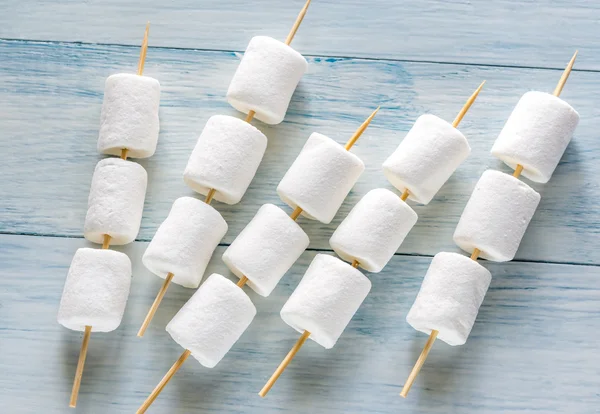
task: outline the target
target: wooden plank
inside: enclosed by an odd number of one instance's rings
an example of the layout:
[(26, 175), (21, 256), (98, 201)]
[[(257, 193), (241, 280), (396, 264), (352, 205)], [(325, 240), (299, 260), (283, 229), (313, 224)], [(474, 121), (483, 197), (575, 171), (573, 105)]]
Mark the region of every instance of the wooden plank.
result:
[[(367, 169), (333, 222), (327, 226), (304, 218), (300, 221), (311, 238), (311, 249), (327, 249), (330, 235), (350, 209), (370, 188), (391, 187), (382, 174), (380, 165), (395, 148), (419, 115), (428, 111), (451, 121), (481, 80), (487, 79), (487, 85), (461, 125), (474, 151), (428, 206), (414, 206), (420, 219), (400, 250), (404, 253), (432, 255), (441, 250), (457, 250), (450, 239), (463, 208), (479, 176), (488, 167), (510, 170), (489, 154), (492, 143), (521, 94), (530, 89), (552, 91), (562, 72), (555, 70), (532, 70), (348, 59), (314, 58), (294, 97), (285, 122), (273, 128), (254, 122), (269, 138), (269, 146), (260, 169), (240, 205), (214, 204), (229, 223), (229, 231), (222, 243), (229, 244), (264, 202), (282, 205), (274, 189), (312, 131), (319, 131), (343, 143), (378, 104), (383, 108), (352, 151), (364, 159)], [(99, 156), (95, 150), (105, 76), (120, 71), (135, 71), (139, 49), (130, 47), (41, 44), (0, 41), (0, 55), (9, 57), (0, 61), (0, 88), (4, 98), (0, 102), (0, 128), (6, 136), (0, 143), (3, 179), (0, 183), (0, 232), (81, 237), (92, 173)], [(183, 184), (182, 174), (197, 137), (209, 116), (217, 114), (240, 116), (223, 98), (239, 58), (235, 53), (156, 49), (149, 51), (145, 72), (162, 80), (161, 133), (156, 156), (140, 162), (149, 172), (149, 186), (139, 240), (149, 241), (177, 197), (194, 193)], [(582, 118), (574, 139), (550, 183), (532, 186), (542, 193), (541, 205), (529, 228), (517, 257), (521, 259), (575, 263), (597, 263), (599, 210), (590, 206), (600, 205), (598, 121), (600, 112), (595, 100), (600, 92), (600, 79), (593, 73), (573, 72), (562, 96), (579, 110)]]
[[(428, 266), (430, 258), (397, 256), (383, 272), (372, 277), (373, 289), (334, 348), (327, 351), (309, 340), (265, 400), (256, 394), (299, 335), (281, 321), (278, 313), (315, 254), (308, 251), (268, 298), (259, 297), (246, 288), (258, 310), (257, 318), (216, 368), (207, 370), (190, 357), (156, 401), (153, 412), (259, 413), (292, 412), (347, 413), (415, 413), (549, 412), (562, 413), (590, 412), (591, 407), (599, 407), (600, 357), (596, 347), (600, 337), (598, 267), (523, 263), (485, 264), (495, 276), (467, 345), (453, 348), (438, 340), (406, 401), (397, 395), (427, 337), (409, 327), (404, 320)], [(0, 301), (1, 306), (0, 398), (4, 412), (14, 414), (36, 412), (65, 413), (82, 334), (64, 329), (55, 319), (67, 269), (76, 248), (86, 245), (83, 240), (1, 235), (0, 244)], [(162, 329), (194, 290), (172, 285), (144, 339), (136, 337), (137, 329), (163, 280), (151, 275), (139, 261), (146, 244), (137, 242), (122, 249), (132, 258), (134, 273), (132, 291), (122, 325), (113, 333), (92, 335), (78, 403), (81, 412), (131, 413), (137, 408), (183, 350)], [(220, 260), (214, 260), (209, 269), (232, 277)]]
[[(583, 0), (537, 0), (524, 2), (517, 0), (477, 0), (458, 2), (439, 0), (425, 0), (417, 2), (347, 0), (342, 3), (334, 0), (313, 1), (293, 45), (300, 52), (309, 55), (362, 57), (542, 67), (561, 67), (577, 48), (581, 53), (577, 68), (600, 69), (600, 43), (596, 35), (600, 30), (600, 3)], [(38, 2), (34, 7), (19, 0), (5, 0), (0, 18), (0, 38), (67, 41), (139, 45), (146, 21), (152, 21), (150, 46), (161, 46), (243, 51), (253, 35), (267, 35), (284, 40), (304, 1), (256, 0), (249, 6), (247, 1), (239, 0), (191, 2), (185, 0), (130, 2), (126, 4), (117, 0), (97, 2), (66, 1), (60, 2)]]

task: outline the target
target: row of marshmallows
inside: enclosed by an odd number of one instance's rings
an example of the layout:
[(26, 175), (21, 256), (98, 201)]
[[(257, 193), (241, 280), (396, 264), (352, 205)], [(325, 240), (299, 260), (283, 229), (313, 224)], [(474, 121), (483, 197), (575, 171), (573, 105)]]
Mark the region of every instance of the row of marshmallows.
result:
[[(160, 85), (156, 79), (141, 75), (147, 48), (147, 27), (137, 75), (123, 74), (112, 75), (106, 80), (98, 144), (98, 149), (102, 154), (120, 155), (124, 159), (107, 158), (98, 163), (93, 175), (84, 230), (84, 238), (97, 243), (121, 245), (133, 242), (139, 232), (147, 184), (147, 173), (140, 165), (126, 160), (127, 155), (136, 158), (150, 157), (156, 150), (159, 132)], [(129, 293), (132, 273), (130, 259), (120, 252), (82, 248), (77, 251), (68, 272), (58, 313), (58, 322), (67, 328), (85, 332), (84, 338), (70, 405), (75, 406), (90, 331), (109, 332), (120, 326)], [(230, 116), (216, 116), (209, 119), (190, 158), (184, 174), (184, 181), (197, 192), (213, 194), (215, 199), (231, 204), (237, 203), (246, 191), (266, 150), (267, 138), (250, 124)], [(252, 39), (230, 85), (227, 100), (237, 109), (267, 123), (276, 124), (283, 120), (293, 93), (307, 67), (307, 61), (287, 44), (263, 36)], [(167, 240), (161, 255), (182, 264), (169, 271), (179, 271), (177, 281), (186, 286), (197, 287), (212, 252), (227, 230), (227, 225), (218, 212), (208, 205), (191, 197), (174, 204), (173, 210), (189, 208), (184, 231), (192, 241), (184, 246), (178, 243), (182, 235)], [(164, 277), (162, 268), (149, 250), (144, 261), (150, 270)], [(294, 34), (307, 8), (307, 2), (293, 29)], [(190, 219), (205, 220), (200, 224), (190, 227)], [(194, 243), (202, 245), (197, 250)]]
[(535, 91), (524, 94), (516, 106), (492, 148), (492, 154), (516, 170), (512, 176), (498, 171), (488, 170), (483, 173), (465, 207), (454, 234), (454, 241), (462, 249), (471, 254), (471, 258), (455, 253), (442, 252), (434, 256), (415, 301), (405, 319), (415, 329), (431, 336), (400, 395), (406, 396), (432, 344), (436, 337), (452, 346), (464, 344), (469, 336), (491, 281), (491, 273), (476, 261), (478, 256), (494, 262), (510, 261), (514, 258), (526, 230), (540, 201), (540, 195), (532, 188), (517, 178), (521, 174), (534, 182), (545, 183), (549, 181), (574, 133), (579, 120), (579, 114), (566, 102), (554, 95)]

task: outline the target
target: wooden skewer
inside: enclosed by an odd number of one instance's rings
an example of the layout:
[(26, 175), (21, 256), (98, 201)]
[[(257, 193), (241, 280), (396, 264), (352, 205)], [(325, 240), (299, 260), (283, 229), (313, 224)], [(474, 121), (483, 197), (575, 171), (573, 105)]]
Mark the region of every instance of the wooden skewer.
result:
[(432, 330), (432, 331), (423, 349), (406, 382), (399, 396), (406, 398), (409, 391), (426, 360), (430, 350), (433, 345), (438, 334), (438, 330)]
[(246, 276), (242, 276), (239, 281), (238, 280), (237, 286), (241, 288), (242, 287), (247, 283), (248, 279)]
[(126, 160), (127, 160), (128, 155), (128, 151), (130, 151), (126, 148), (122, 148), (124, 149), (121, 149), (121, 159)]
[(110, 245), (111, 237), (110, 235), (106, 234), (102, 236), (104, 237), (103, 238), (102, 249), (108, 249)]
[(79, 391), (85, 363), (92, 327), (87, 325), (86, 324), (82, 343), (78, 362), (71, 395), (70, 402), (69, 406), (73, 408), (76, 407), (78, 396)]
[(452, 124), (452, 126), (456, 128), (460, 123), (472, 105), (475, 101), (478, 95), (482, 89), (486, 81), (484, 80), (476, 90), (468, 99), (464, 106), (463, 107), (456, 117)]
[[(573, 68), (578, 53), (577, 49), (563, 72), (561, 77), (553, 93), (554, 96), (559, 97), (566, 83)], [(518, 178), (522, 172), (523, 166), (519, 164), (518, 163), (513, 174), (514, 178)]]
[(309, 6), (311, 2), (311, 0), (307, 0), (304, 6), (297, 17), (295, 22), (294, 22), (293, 26), (288, 35), (285, 41), (285, 45), (290, 45), (295, 35), (307, 12)]
[(273, 374), (259, 393), (259, 396), (265, 397), (280, 376), (306, 341), (310, 335), (310, 332), (304, 331), (303, 333)]
[(361, 264), (356, 260), (355, 259), (352, 263), (352, 267), (355, 268), (359, 268), (357, 267)]
[(299, 217), (303, 210), (301, 207), (296, 207), (292, 213), (290, 214), (290, 218), (291, 218), (295, 221)]
[(150, 406), (156, 399), (160, 393), (189, 356), (192, 352), (186, 349), (165, 375), (150, 395), (140, 407), (136, 412), (136, 414), (140, 414), (145, 413)]
[(250, 123), (255, 115), (255, 111), (251, 110), (250, 110), (247, 115), (245, 122)]
[(207, 194), (205, 199), (205, 203), (210, 205), (214, 196), (216, 192), (216, 190), (214, 189), (210, 189)]
[(161, 288), (158, 293), (151, 307), (146, 316), (140, 329), (137, 334), (138, 337), (143, 337), (147, 328), (148, 327), (156, 312), (165, 294), (174, 275), (173, 273), (168, 273)]
[(138, 64), (138, 68), (137, 75), (142, 76), (144, 68), (145, 61), (147, 53), (148, 45), (148, 39), (150, 22), (148, 20), (146, 27), (142, 44), (140, 52), (140, 55)]
[(409, 190), (407, 189), (405, 189), (400, 198), (401, 198), (402, 201), (406, 201), (408, 198), (410, 194)]
[(476, 261), (479, 256), (481, 252), (480, 249), (476, 248), (473, 251), (471, 256), (470, 257), (471, 260)]

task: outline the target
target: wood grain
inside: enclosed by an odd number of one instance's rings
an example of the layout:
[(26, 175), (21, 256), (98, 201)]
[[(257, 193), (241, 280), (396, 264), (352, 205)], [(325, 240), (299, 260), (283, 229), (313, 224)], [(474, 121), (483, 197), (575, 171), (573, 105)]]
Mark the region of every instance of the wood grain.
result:
[[(600, 69), (600, 42), (597, 35), (600, 31), (600, 3), (587, 0), (480, 0), (460, 1), (428, 0), (417, 1), (363, 0), (319, 0), (312, 3), (293, 44), (294, 48), (306, 55), (360, 57), (562, 68), (576, 48), (582, 53), (577, 68)], [(253, 35), (268, 35), (283, 41), (305, 1), (253, 0), (251, 8), (245, 0), (168, 1), (132, 1), (125, 3), (118, 0), (86, 1), (36, 2), (35, 7), (19, 0), (4, 0), (0, 23), (0, 38), (139, 45), (140, 30), (148, 20), (152, 22), (151, 46), (158, 46), (243, 51)]]
[[(246, 290), (259, 311), (254, 322), (216, 368), (207, 370), (191, 357), (152, 406), (153, 413), (240, 413), (315, 412), (327, 414), (346, 413), (461, 413), (518, 412), (589, 413), (600, 405), (600, 354), (597, 350), (600, 315), (598, 311), (600, 267), (511, 262), (497, 264), (483, 263), (493, 274), (491, 286), (467, 344), (456, 348), (437, 341), (407, 400), (397, 395), (428, 336), (413, 330), (404, 320), (431, 259), (396, 255), (382, 273), (369, 276), (374, 287), (333, 350), (325, 350), (309, 339), (265, 400), (256, 395), (298, 337), (297, 332), (283, 323), (278, 312), (301, 278), (315, 252), (307, 252), (267, 299)], [(0, 367), (0, 399), (3, 413), (18, 414), (41, 412), (48, 414), (65, 413), (83, 333), (64, 329), (55, 320), (68, 266), (76, 249), (87, 244), (77, 239), (0, 235), (0, 305)], [(137, 329), (163, 280), (144, 269), (140, 259), (147, 243), (138, 242), (120, 249), (130, 256), (133, 263), (133, 284), (123, 323), (115, 332), (95, 334), (89, 348), (78, 404), (79, 413), (134, 413), (183, 350), (164, 332), (164, 326), (195, 290), (172, 285), (144, 339), (136, 338)], [(213, 260), (209, 269), (236, 280), (219, 260)]]
[[(552, 91), (563, 70), (539, 70), (316, 57), (309, 59), (310, 66), (293, 99), (285, 122), (274, 127), (257, 124), (269, 138), (269, 146), (258, 173), (241, 203), (236, 205), (214, 204), (230, 225), (222, 244), (229, 244), (264, 202), (282, 205), (274, 190), (311, 132), (318, 131), (344, 143), (377, 104), (383, 107), (353, 151), (365, 161), (367, 169), (331, 224), (325, 225), (302, 218), (301, 224), (311, 238), (311, 249), (329, 249), (329, 236), (360, 197), (375, 187), (392, 188), (381, 173), (381, 163), (393, 151), (419, 115), (428, 111), (451, 121), (476, 86), (486, 79), (486, 86), (460, 126), (470, 141), (473, 152), (428, 206), (414, 206), (420, 219), (399, 251), (406, 254), (432, 255), (442, 250), (457, 251), (451, 235), (476, 181), (487, 167), (511, 171), (488, 153), (493, 142), (522, 93), (531, 89)], [(0, 232), (81, 237), (91, 179), (96, 162), (102, 157), (95, 153), (104, 80), (108, 75), (121, 71), (135, 72), (140, 47), (55, 44), (0, 41), (0, 65), (0, 114), (0, 128), (5, 136), (0, 142), (0, 158), (3, 178), (0, 183)], [(228, 105), (223, 96), (240, 59), (236, 53), (150, 48), (144, 73), (162, 80), (161, 131), (157, 153), (142, 162), (150, 178), (139, 240), (149, 241), (177, 197), (195, 194), (183, 184), (182, 174), (194, 144), (208, 117), (217, 114), (241, 115)], [(595, 99), (600, 93), (600, 79), (596, 73), (573, 72), (561, 96), (580, 112), (581, 121), (574, 138), (551, 181), (545, 185), (528, 183), (542, 194), (542, 200), (517, 255), (518, 260), (600, 264), (598, 241), (600, 190), (597, 178), (600, 174), (600, 110)]]

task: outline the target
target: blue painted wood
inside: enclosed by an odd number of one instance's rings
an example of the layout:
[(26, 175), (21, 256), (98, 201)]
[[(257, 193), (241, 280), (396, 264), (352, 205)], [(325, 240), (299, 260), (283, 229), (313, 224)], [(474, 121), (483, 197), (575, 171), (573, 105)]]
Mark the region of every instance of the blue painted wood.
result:
[[(599, 267), (527, 263), (483, 263), (493, 273), (493, 281), (466, 346), (452, 347), (437, 341), (407, 400), (397, 395), (427, 337), (408, 327), (404, 319), (429, 264), (430, 258), (396, 256), (381, 274), (369, 275), (374, 287), (333, 350), (326, 350), (309, 340), (265, 399), (256, 394), (299, 335), (282, 322), (278, 313), (316, 252), (306, 252), (269, 298), (261, 298), (245, 287), (258, 310), (257, 318), (216, 368), (206, 370), (191, 357), (164, 390), (148, 413), (273, 413), (277, 412), (360, 413), (444, 413), (523, 412), (590, 413), (600, 406), (600, 355), (597, 351), (597, 333), (600, 328)], [(85, 245), (84, 240), (4, 235), (0, 237), (0, 269), (4, 277), (0, 279), (0, 368), (0, 398), (3, 412), (15, 414), (39, 412), (50, 414), (66, 412), (82, 334), (64, 328), (55, 319), (67, 269), (75, 249)], [(122, 325), (111, 334), (92, 333), (78, 404), (78, 413), (133, 413), (182, 351), (163, 328), (194, 290), (172, 285), (143, 340), (135, 334), (162, 281), (147, 271), (139, 261), (147, 243), (138, 242), (120, 249), (132, 258), (134, 273), (132, 291)], [(219, 259), (211, 261), (210, 270), (233, 278)]]
[[(392, 59), (559, 68), (566, 64), (575, 49), (581, 50), (578, 68), (600, 70), (600, 42), (597, 35), (600, 31), (600, 3), (587, 0), (474, 0), (466, 1), (422, 0), (417, 2), (381, 0), (313, 0), (306, 17), (293, 43), (294, 48), (306, 55), (382, 58)], [(0, 38), (140, 45), (146, 20), (152, 23), (150, 45), (157, 46), (243, 51), (251, 37), (260, 34), (284, 40), (305, 0), (284, 1), (276, 0), (246, 0), (162, 1), (151, 0), (123, 2), (119, 0), (87, 1), (74, 0), (36, 2), (35, 6), (19, 0), (4, 0), (0, 23)]]
[[(272, 128), (255, 121), (269, 138), (269, 147), (253, 184), (239, 205), (214, 204), (230, 225), (223, 243), (228, 245), (264, 202), (281, 204), (274, 189), (311, 132), (319, 131), (343, 143), (379, 103), (383, 108), (352, 151), (364, 159), (367, 169), (330, 226), (303, 219), (302, 224), (311, 238), (311, 249), (329, 249), (328, 238), (352, 206), (371, 188), (390, 187), (381, 171), (381, 163), (393, 151), (419, 115), (428, 111), (451, 121), (465, 101), (483, 79), (488, 79), (485, 88), (460, 127), (474, 148), (472, 154), (428, 206), (415, 206), (419, 221), (399, 251), (403, 253), (432, 255), (441, 250), (456, 250), (451, 237), (464, 206), (478, 178), (487, 167), (509, 170), (488, 153), (494, 140), (521, 94), (530, 89), (553, 90), (561, 71), (374, 61), (357, 59), (313, 58), (294, 98), (285, 122)], [(10, 42), (0, 42), (0, 55), (11, 57), (0, 61), (0, 89), (5, 99), (0, 101), (0, 129), (7, 138), (0, 141), (0, 158), (3, 178), (0, 182), (0, 232), (56, 235), (81, 238), (92, 172), (99, 158), (96, 145), (104, 79), (117, 71), (133, 71), (137, 62), (138, 48)], [(224, 94), (239, 58), (230, 52), (204, 52), (173, 49), (156, 49), (149, 51), (146, 72), (162, 81), (161, 132), (157, 151), (154, 157), (140, 161), (150, 175), (140, 240), (149, 241), (177, 197), (194, 193), (183, 184), (182, 174), (197, 137), (210, 115), (219, 114), (241, 115), (225, 103)], [(597, 239), (600, 211), (589, 206), (600, 205), (600, 188), (596, 182), (600, 174), (599, 149), (600, 110), (595, 102), (600, 90), (600, 79), (595, 73), (575, 72), (561, 95), (579, 110), (582, 118), (574, 139), (550, 183), (532, 186), (542, 193), (542, 201), (518, 252), (517, 259), (574, 263), (600, 263)]]

